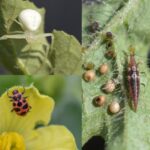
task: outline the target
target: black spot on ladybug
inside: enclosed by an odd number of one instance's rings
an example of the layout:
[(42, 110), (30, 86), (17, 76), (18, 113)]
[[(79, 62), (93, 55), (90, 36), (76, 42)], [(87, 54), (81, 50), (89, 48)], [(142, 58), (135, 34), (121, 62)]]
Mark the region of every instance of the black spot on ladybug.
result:
[(14, 95), (13, 100), (17, 101), (19, 99), (15, 96)]
[(14, 108), (15, 111), (18, 112), (20, 111), (20, 108)]
[(18, 94), (17, 98), (18, 96), (18, 100), (20, 100), (22, 96), (21, 94)]
[(23, 107), (23, 109), (27, 109), (28, 108), (28, 104), (26, 103)]
[(22, 106), (22, 102), (18, 102), (17, 104), (18, 106)]
[(27, 101), (24, 99), (23, 102), (24, 103)]
[(16, 103), (13, 103), (13, 106), (16, 106)]

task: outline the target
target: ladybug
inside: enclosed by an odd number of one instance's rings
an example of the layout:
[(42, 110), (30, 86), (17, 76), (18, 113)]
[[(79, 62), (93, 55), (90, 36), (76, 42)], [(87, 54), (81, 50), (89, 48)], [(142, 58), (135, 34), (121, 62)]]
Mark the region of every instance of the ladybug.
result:
[(25, 88), (24, 90), (21, 94), (18, 90), (13, 90), (12, 92), (12, 96), (9, 95), (7, 91), (7, 93), (8, 97), (12, 100), (9, 100), (12, 102), (13, 108), (11, 111), (13, 112), (13, 111), (17, 112), (15, 113), (21, 116), (23, 116), (27, 114), (31, 108), (27, 102), (27, 97), (23, 97), (24, 92), (25, 94)]

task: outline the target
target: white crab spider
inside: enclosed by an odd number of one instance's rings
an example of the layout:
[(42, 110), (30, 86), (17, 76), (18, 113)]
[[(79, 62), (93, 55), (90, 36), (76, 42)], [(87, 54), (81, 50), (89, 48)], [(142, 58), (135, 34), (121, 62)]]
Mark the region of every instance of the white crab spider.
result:
[(36, 34), (36, 30), (37, 32), (41, 24), (42, 20), (41, 14), (35, 10), (31, 9), (25, 9), (21, 11), (18, 17), (20, 22), (16, 21), (20, 26), (21, 24), (21, 26), (25, 32), (23, 32), (22, 34), (6, 35), (2, 35), (4, 36), (0, 37), (0, 40), (13, 39), (26, 39), (28, 43), (29, 42), (30, 42), (37, 39), (41, 37), (45, 37), (52, 36), (52, 37), (54, 36), (50, 33)]

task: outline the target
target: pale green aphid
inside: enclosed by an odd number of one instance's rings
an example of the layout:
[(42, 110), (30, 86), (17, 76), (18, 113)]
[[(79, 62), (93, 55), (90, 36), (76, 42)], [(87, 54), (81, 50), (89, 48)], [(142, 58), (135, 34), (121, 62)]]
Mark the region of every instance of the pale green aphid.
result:
[(18, 34), (8, 35), (3, 35), (1, 38), (0, 36), (0, 40), (13, 39), (26, 39), (29, 43), (41, 37), (49, 37), (49, 36), (53, 37), (54, 36), (50, 33), (38, 34), (36, 33), (38, 30), (41, 24), (42, 20), (41, 14), (37, 11), (32, 9), (25, 9), (21, 11), (18, 17), (19, 21), (15, 20), (15, 22), (16, 22), (21, 26), (24, 31), (25, 32), (16, 32), (18, 31), (14, 32)]

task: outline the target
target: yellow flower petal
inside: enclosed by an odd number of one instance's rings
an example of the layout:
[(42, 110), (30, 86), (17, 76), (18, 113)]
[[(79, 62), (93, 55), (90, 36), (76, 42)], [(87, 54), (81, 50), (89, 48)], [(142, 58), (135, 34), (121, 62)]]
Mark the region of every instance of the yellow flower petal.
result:
[(17, 133), (13, 132), (7, 133), (9, 132), (5, 132), (1, 135), (0, 136), (0, 150), (25, 150), (24, 138), (20, 135)]
[[(7, 92), (4, 93), (0, 99), (0, 134), (3, 132), (7, 131), (7, 132), (11, 131), (15, 131), (21, 134), (22, 134), (29, 131), (34, 128), (36, 123), (41, 122), (46, 125), (47, 125), (49, 121), (54, 107), (54, 103), (53, 99), (47, 96), (41, 95), (35, 87), (32, 86), (25, 89), (24, 97), (25, 96), (29, 97), (27, 99), (28, 104), (32, 107), (28, 113), (24, 116), (21, 116), (17, 115), (15, 111), (11, 112), (11, 111), (13, 107), (12, 102), (10, 102), (10, 98), (8, 98)], [(23, 91), (23, 87), (15, 86), (8, 90), (8, 94), (11, 95), (13, 90), (18, 89), (20, 93), (21, 92)]]
[(33, 131), (29, 136), (29, 134), (25, 137), (27, 145), (27, 150), (77, 150), (74, 138), (71, 132), (63, 126), (58, 126), (53, 125), (53, 126), (44, 127)]

